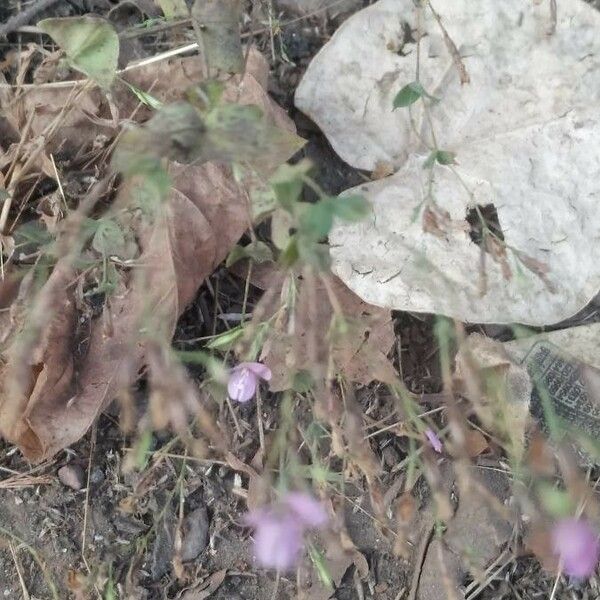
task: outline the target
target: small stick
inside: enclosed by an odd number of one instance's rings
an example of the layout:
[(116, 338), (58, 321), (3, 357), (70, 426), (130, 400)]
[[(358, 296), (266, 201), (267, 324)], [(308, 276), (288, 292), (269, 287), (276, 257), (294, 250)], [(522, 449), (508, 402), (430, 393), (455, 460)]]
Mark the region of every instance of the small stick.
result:
[(262, 412), (263, 407), (262, 404), (262, 398), (260, 389), (257, 388), (256, 395), (256, 402), (257, 420), (259, 435), (260, 447), (264, 457), (265, 451), (265, 442), (263, 421)]
[(20, 563), (19, 563), (17, 555), (12, 542), (9, 542), (9, 546), (15, 567), (22, 590), (23, 600), (30, 600), (31, 597), (28, 591), (24, 580)]

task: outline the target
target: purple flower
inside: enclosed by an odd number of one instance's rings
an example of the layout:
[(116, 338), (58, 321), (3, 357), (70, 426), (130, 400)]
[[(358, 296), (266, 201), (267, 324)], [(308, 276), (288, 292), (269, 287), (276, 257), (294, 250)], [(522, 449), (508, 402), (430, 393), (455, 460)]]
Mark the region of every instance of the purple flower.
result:
[(587, 578), (594, 572), (600, 556), (600, 546), (597, 532), (587, 522), (573, 518), (567, 518), (556, 523), (552, 531), (552, 543), (553, 551), (560, 561), (560, 568), (568, 575), (579, 578)]
[(283, 499), (284, 502), (299, 520), (304, 527), (317, 528), (324, 526), (328, 522), (328, 517), (323, 505), (308, 494), (303, 492), (289, 492)]
[(228, 393), (231, 399), (244, 403), (250, 400), (255, 394), (260, 379), (269, 381), (272, 375), (270, 369), (264, 365), (258, 362), (243, 362), (234, 367), (231, 371), (228, 383)]
[(301, 555), (304, 546), (303, 539), (306, 529), (323, 527), (327, 521), (327, 515), (322, 505), (308, 494), (301, 492), (290, 492), (283, 497), (281, 501), (269, 507), (253, 511), (246, 515), (246, 523), (255, 529), (254, 538), (254, 551), (257, 563), (264, 568), (271, 568), (280, 571), (287, 571), (296, 565)]
[(257, 510), (248, 515), (246, 520), (248, 524), (254, 527), (254, 551), (256, 560), (259, 565), (265, 568), (275, 569), (279, 571), (287, 571), (294, 567), (300, 556), (303, 546), (303, 531), (302, 524), (292, 515), (272, 509)]
[(424, 433), (426, 437), (434, 451), (438, 453), (442, 453), (443, 445), (439, 437), (431, 428), (427, 428)]

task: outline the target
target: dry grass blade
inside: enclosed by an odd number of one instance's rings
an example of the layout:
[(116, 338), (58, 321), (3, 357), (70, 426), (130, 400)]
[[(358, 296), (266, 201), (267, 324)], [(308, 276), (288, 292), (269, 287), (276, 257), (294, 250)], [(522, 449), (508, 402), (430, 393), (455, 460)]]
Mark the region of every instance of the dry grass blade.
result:
[(18, 489), (40, 485), (49, 485), (56, 479), (50, 475), (42, 475), (36, 476), (24, 474), (14, 475), (0, 481), (0, 489)]

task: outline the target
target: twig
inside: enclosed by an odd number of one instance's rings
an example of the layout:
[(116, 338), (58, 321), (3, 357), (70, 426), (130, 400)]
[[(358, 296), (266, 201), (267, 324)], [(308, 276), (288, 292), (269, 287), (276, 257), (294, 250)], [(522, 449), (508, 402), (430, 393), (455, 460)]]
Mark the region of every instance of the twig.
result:
[(263, 421), (262, 412), (263, 409), (261, 391), (257, 387), (256, 398), (256, 402), (257, 420), (259, 436), (260, 446), (263, 455), (264, 457), (265, 451), (265, 442)]
[(21, 566), (18, 559), (17, 555), (12, 542), (10, 542), (9, 546), (15, 567), (22, 590), (23, 600), (30, 600), (31, 597), (27, 589), (23, 576)]
[(549, 600), (554, 600), (556, 596), (557, 591), (559, 582), (562, 574), (560, 569), (559, 568), (554, 584)]
[(36, 15), (38, 13), (50, 7), (59, 0), (38, 0), (34, 4), (27, 9), (10, 18), (6, 23), (0, 26), (0, 38), (6, 36), (22, 26), (27, 25)]

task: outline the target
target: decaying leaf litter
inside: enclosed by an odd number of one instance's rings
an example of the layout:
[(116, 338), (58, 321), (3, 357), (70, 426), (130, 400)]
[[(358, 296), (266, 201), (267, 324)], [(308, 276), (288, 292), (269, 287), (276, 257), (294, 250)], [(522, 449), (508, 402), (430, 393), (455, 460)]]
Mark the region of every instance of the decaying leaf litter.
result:
[[(298, 449), (299, 461), (288, 455), (279, 466), (292, 475), (291, 488), (311, 485), (329, 513), (330, 526), (311, 541), (299, 571), (300, 597), (337, 597), (512, 597), (519, 575), (535, 573), (535, 561), (517, 560), (518, 552), (533, 551), (548, 569), (554, 569), (552, 543), (540, 543), (553, 521), (580, 507), (592, 523), (596, 517), (595, 499), (574, 467), (571, 446), (550, 447), (540, 432), (528, 450), (510, 428), (514, 418), (505, 368), (527, 376), (513, 353), (483, 368), (476, 350), (465, 344), (460, 372), (449, 371), (454, 346), (465, 334), (441, 320), (433, 332), (426, 321), (370, 306), (326, 273), (327, 249), (321, 244), (331, 223), (344, 230), (338, 219), (369, 219), (360, 200), (349, 200), (345, 209), (317, 185), (334, 194), (369, 176), (351, 173), (331, 153), (327, 165), (342, 178), (335, 186), (303, 165), (272, 172), (299, 147), (289, 118), (266, 97), (267, 65), (259, 52), (243, 46), (244, 73), (229, 79), (223, 93), (218, 85), (193, 87), (212, 68), (195, 57), (159, 60), (135, 69), (124, 65), (108, 96), (76, 72), (109, 82), (67, 52), (69, 72), (58, 48), (43, 54), (33, 44), (6, 65), (10, 82), (21, 74), (21, 91), (2, 87), (2, 106), (9, 102), (2, 172), (9, 199), (3, 242), (5, 361), (3, 379), (13, 381), (2, 411), (3, 428), (31, 458), (49, 459), (30, 468), (10, 451), (6, 465), (21, 477), (18, 506), (73, 506), (66, 493), (42, 486), (36, 473), (51, 474), (64, 462), (87, 475), (80, 515), (63, 512), (62, 523), (87, 541), (71, 545), (79, 564), (57, 582), (76, 597), (160, 597), (159, 577), (168, 577), (170, 594), (182, 589), (182, 597), (263, 597), (259, 590), (270, 584), (266, 597), (295, 597), (290, 577), (274, 578), (252, 568), (252, 547), (241, 517), (244, 508), (268, 506), (279, 477), (273, 461), (283, 442)], [(307, 62), (306, 42), (318, 31), (311, 55), (342, 17), (332, 5), (325, 16), (300, 7), (303, 18), (253, 7), (268, 30), (255, 38), (272, 67), (271, 87), (284, 102)], [(56, 542), (56, 522), (19, 524), (23, 511), (6, 507), (0, 511), (7, 544), (20, 544), (10, 523), (29, 538), (10, 562), (10, 574), (32, 564), (42, 590), (51, 590), (52, 575), (35, 562), (36, 532)], [(271, 390), (246, 406), (226, 402), (223, 355), (229, 365), (255, 359), (272, 368)], [(532, 495), (486, 477), (486, 468), (506, 471), (521, 451)], [(405, 370), (417, 345), (431, 367), (425, 396), (419, 398), (403, 388), (393, 366), (420, 393), (424, 386)], [(416, 226), (431, 236), (449, 235), (444, 210), (426, 212)], [(308, 157), (324, 155), (316, 128), (296, 114)], [(229, 275), (220, 267), (197, 296), (198, 285), (218, 267), (253, 221), (270, 215), (270, 230), (258, 225), (229, 256)], [(76, 451), (49, 457), (81, 436), (117, 394), (121, 411), (110, 409)], [(540, 573), (518, 584), (522, 590), (550, 589), (555, 582)], [(463, 35), (448, 25), (448, 15), (434, 5), (421, 8), (425, 20), (439, 12), (453, 40)], [(463, 155), (440, 146), (432, 161), (444, 167)], [(578, 584), (557, 578), (559, 589), (595, 590), (595, 578)], [(259, 105), (270, 120), (264, 124), (254, 109), (240, 110), (221, 103), (223, 96), (228, 103)], [(524, 260), (542, 283), (546, 274), (535, 257), (524, 254)], [(493, 244), (485, 269), (502, 266), (503, 256)], [(104, 177), (111, 154), (114, 168), (125, 173), (125, 181)], [(464, 78), (450, 49), (448, 77)], [(187, 35), (169, 40), (176, 47), (199, 31), (198, 17)], [(395, 165), (377, 164), (374, 178), (389, 176)], [(98, 508), (105, 500), (119, 515), (108, 520)], [(513, 510), (516, 501), (534, 524), (528, 528)], [(37, 277), (26, 278), (14, 268), (34, 264)], [(315, 205), (296, 201), (303, 183), (313, 189), (305, 194)], [(230, 62), (236, 44), (210, 60)], [(467, 527), (480, 520), (490, 524), (486, 533)], [(159, 3), (166, 14), (177, 16), (177, 5)], [(480, 278), (478, 250), (470, 270)], [(567, 483), (566, 492), (555, 486), (558, 472)], [(202, 518), (208, 505), (208, 549)], [(168, 157), (172, 188), (161, 167)], [(411, 79), (392, 81), (394, 94)], [(437, 196), (452, 183), (435, 181)], [(525, 430), (528, 411), (517, 406)], [(135, 433), (124, 439), (117, 423)], [(479, 73), (467, 68), (471, 86)], [(435, 517), (448, 524), (445, 537)], [(145, 386), (130, 387), (140, 374)], [(175, 330), (175, 352), (167, 346)], [(412, 41), (397, 54), (410, 54)], [(287, 274), (292, 263), (306, 266)], [(17, 223), (29, 225), (19, 237)]]

